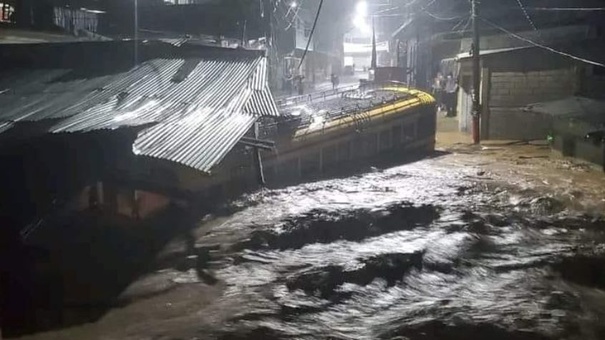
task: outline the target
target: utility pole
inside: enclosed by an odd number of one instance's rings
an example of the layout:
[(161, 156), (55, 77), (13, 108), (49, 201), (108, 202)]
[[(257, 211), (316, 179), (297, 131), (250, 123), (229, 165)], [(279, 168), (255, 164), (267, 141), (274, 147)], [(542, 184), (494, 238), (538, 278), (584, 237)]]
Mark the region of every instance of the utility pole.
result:
[(479, 144), (481, 139), (480, 132), (480, 116), (481, 112), (480, 101), (481, 71), (480, 56), (480, 34), (478, 24), (478, 17), (479, 13), (477, 0), (471, 0), (472, 10), (472, 15), (471, 13), (472, 21), (473, 38), (472, 49), (472, 73), (473, 83), (472, 106), (472, 136), (474, 144)]
[(371, 62), (371, 69), (375, 71), (377, 67), (377, 52), (376, 41), (375, 24), (375, 20), (373, 15), (372, 18), (372, 41)]

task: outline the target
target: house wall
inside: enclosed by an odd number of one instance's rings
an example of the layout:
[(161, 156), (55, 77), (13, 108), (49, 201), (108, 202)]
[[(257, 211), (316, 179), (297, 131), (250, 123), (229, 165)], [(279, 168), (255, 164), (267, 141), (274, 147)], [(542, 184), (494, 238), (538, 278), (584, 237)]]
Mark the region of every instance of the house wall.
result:
[(575, 70), (571, 68), (523, 72), (491, 72), (490, 91), (488, 98), (488, 114), (483, 115), (488, 119), (487, 139), (519, 139), (524, 140), (545, 139), (550, 130), (550, 119), (542, 114), (524, 112), (523, 108), (532, 103), (562, 99), (574, 94), (576, 86)]
[(582, 80), (582, 87), (580, 92), (583, 96), (591, 98), (600, 99), (605, 99), (605, 76), (588, 76)]
[(488, 136), (484, 135), (484, 139), (497, 140), (546, 140), (548, 134), (550, 130), (550, 118), (543, 114), (522, 111), (520, 108), (496, 108), (490, 107), (489, 125)]
[(566, 96), (573, 95), (575, 87), (575, 72), (573, 68), (564, 68), (551, 70), (522, 72), (492, 72), (491, 77), (491, 89), (489, 99), (489, 103), (490, 107), (523, 107), (529, 104), (538, 102), (556, 100)]
[(598, 141), (588, 140), (584, 138), (587, 133), (598, 129), (597, 124), (576, 119), (562, 118), (558, 119), (554, 118), (552, 123), (554, 138), (553, 148), (561, 152), (564, 156), (577, 157), (599, 165), (604, 165), (605, 160), (604, 145)]
[[(591, 98), (600, 99), (605, 99), (605, 91), (602, 90), (605, 88), (605, 68), (591, 65), (584, 67), (582, 74), (580, 85), (580, 92), (583, 96)], [(605, 49), (599, 46), (594, 53), (594, 55), (605, 55)]]
[[(532, 48), (488, 55), (482, 57), (482, 112), (481, 116), (482, 124), (482, 139), (519, 139), (524, 140), (545, 139), (551, 128), (552, 123), (549, 118), (526, 112), (523, 109), (532, 103), (557, 100), (574, 95), (580, 90), (580, 76), (579, 67), (571, 60), (542, 50)], [(464, 75), (471, 75), (471, 59), (464, 59), (461, 66), (461, 90), (459, 94), (459, 103), (460, 125), (461, 131), (470, 132), (470, 111), (466, 104), (471, 86), (462, 82)]]

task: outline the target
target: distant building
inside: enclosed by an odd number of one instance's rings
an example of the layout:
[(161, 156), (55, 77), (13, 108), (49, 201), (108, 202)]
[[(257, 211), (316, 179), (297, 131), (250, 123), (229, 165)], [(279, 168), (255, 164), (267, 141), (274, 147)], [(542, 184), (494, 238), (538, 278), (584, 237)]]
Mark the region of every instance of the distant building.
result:
[[(454, 58), (460, 53), (469, 52), (471, 36), (470, 5), (467, 0), (436, 0), (428, 9), (421, 4), (413, 4), (402, 9), (399, 17), (388, 19), (385, 25), (391, 32), (391, 45), (394, 50), (393, 54), (400, 56), (399, 64), (407, 68), (408, 81), (411, 85), (426, 89), (430, 88), (433, 78), (440, 68), (440, 64), (443, 59)], [(526, 0), (522, 3), (528, 12), (529, 20), (518, 4), (497, 0), (483, 0), (479, 4), (482, 17), (513, 32), (526, 32), (535, 28), (540, 31), (579, 25), (590, 27), (592, 34), (603, 34), (604, 12), (596, 11), (555, 11), (533, 10), (531, 8), (579, 7), (577, 0), (552, 0), (547, 3), (537, 0)], [(494, 49), (505, 48), (490, 41), (493, 37), (502, 36), (502, 32), (481, 21), (479, 25), (482, 38), (482, 49)], [(581, 5), (587, 7), (601, 7), (602, 3), (598, 0), (584, 0)], [(511, 38), (506, 44), (511, 48), (510, 41), (517, 39)], [(519, 46), (519, 40), (512, 46)]]
[[(277, 13), (283, 13), (283, 18), (274, 18), (272, 25), (273, 44), (271, 49), (272, 59), (277, 66), (273, 80), (275, 89), (283, 90), (288, 86), (288, 82), (293, 76), (300, 75), (304, 76), (306, 85), (310, 87), (319, 82), (329, 81), (331, 73), (340, 74), (343, 66), (343, 50), (342, 43), (344, 34), (343, 29), (343, 23), (344, 17), (331, 17), (325, 13), (337, 11), (339, 3), (335, 2), (325, 2), (322, 12), (318, 20), (315, 33), (311, 36), (313, 25), (319, 1), (308, 1), (296, 7), (291, 7), (290, 3), (279, 1)], [(308, 46), (307, 54), (304, 53)]]

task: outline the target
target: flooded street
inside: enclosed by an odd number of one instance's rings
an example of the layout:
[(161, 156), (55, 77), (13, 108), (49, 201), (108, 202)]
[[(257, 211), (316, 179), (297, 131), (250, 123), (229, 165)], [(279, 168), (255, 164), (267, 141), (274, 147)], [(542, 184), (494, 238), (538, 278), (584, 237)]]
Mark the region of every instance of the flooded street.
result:
[(0, 301), (0, 340), (605, 340), (605, 0), (0, 0)]
[(426, 160), (387, 169), (372, 169), (361, 175), (257, 192), (231, 204), (231, 212), (218, 216), (208, 216), (186, 235), (173, 239), (149, 266), (156, 269), (138, 278), (120, 296), (121, 303), (94, 322), (25, 337), (29, 339), (460, 339), (605, 339), (605, 328), (600, 320), (605, 316), (605, 223), (595, 212), (602, 210), (602, 176), (598, 171), (557, 158), (540, 146), (502, 146), (479, 149), (452, 145)]
[[(410, 339), (463, 339), (474, 333), (478, 338), (494, 337), (498, 339), (558, 339), (562, 337), (599, 338), (604, 335), (597, 327), (597, 316), (582, 308), (581, 289), (563, 278), (590, 280), (586, 284), (597, 286), (603, 283), (589, 271), (603, 271), (605, 264), (598, 261), (581, 273), (568, 273), (578, 269), (573, 263), (584, 242), (598, 242), (603, 239), (599, 229), (600, 222), (566, 215), (556, 199), (530, 196), (519, 198), (511, 188), (497, 187), (491, 188), (483, 181), (472, 180), (478, 174), (472, 169), (452, 169), (436, 159), (351, 178), (316, 183), (265, 193), (258, 204), (234, 215), (201, 240), (212, 243), (235, 231), (248, 237), (234, 242), (229, 266), (217, 270), (217, 275), (226, 282), (227, 288), (219, 303), (221, 309), (237, 311), (226, 327), (224, 338), (392, 339), (401, 336)], [(592, 317), (595, 324), (591, 327), (583, 327)]]

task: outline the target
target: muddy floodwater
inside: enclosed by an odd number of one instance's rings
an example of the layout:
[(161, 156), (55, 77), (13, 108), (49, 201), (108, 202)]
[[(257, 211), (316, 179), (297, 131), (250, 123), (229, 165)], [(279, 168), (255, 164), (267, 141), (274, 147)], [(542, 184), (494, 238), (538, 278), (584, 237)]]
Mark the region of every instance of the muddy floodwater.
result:
[[(432, 158), (388, 169), (370, 169), (364, 174), (254, 193), (230, 204), (230, 210), (197, 222), (195, 228), (174, 238), (145, 266), (152, 268), (135, 279), (117, 298), (117, 304), (89, 323), (25, 337), (35, 339), (421, 339), (513, 339), (605, 339), (605, 233), (605, 223), (598, 214), (598, 193), (581, 187), (588, 176), (597, 176), (592, 169), (569, 169), (541, 174), (540, 168), (531, 175), (520, 173), (531, 161), (502, 152), (506, 159), (457, 153), (441, 153)], [(555, 163), (537, 156), (536, 167), (552, 168)], [(572, 202), (576, 196), (593, 205), (592, 209)]]

